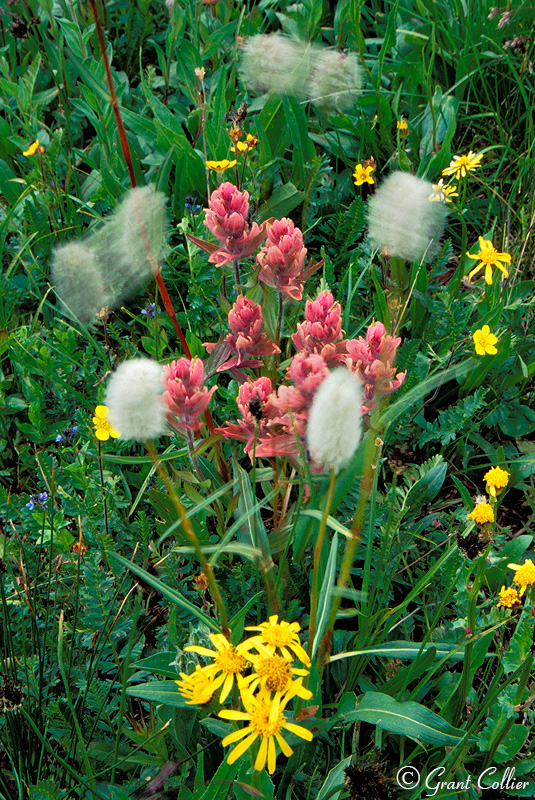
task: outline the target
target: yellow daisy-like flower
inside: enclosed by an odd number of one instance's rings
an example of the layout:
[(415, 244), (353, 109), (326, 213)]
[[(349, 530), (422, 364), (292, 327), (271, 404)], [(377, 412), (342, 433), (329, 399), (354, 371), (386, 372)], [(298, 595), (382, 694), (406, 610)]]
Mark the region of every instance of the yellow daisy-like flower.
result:
[(451, 198), (459, 196), (459, 194), (455, 187), (450, 185), (445, 185), (442, 177), (438, 182), (438, 184), (432, 184), (433, 192), (428, 196), (430, 201), (451, 203), (452, 202)]
[(33, 143), (31, 143), (26, 151), (23, 151), (22, 155), (26, 157), (32, 156), (36, 153), (44, 153), (45, 151), (44, 147), (41, 146), (37, 138)]
[(213, 681), (220, 672), (223, 677), (217, 684), (223, 686), (219, 700), (222, 704), (233, 687), (235, 677), (245, 671), (248, 665), (246, 659), (242, 653), (243, 645), (234, 646), (221, 634), (210, 634), (209, 638), (216, 649), (212, 651), (207, 648), (193, 645), (186, 647), (185, 651), (194, 652), (214, 659), (214, 663), (203, 668), (205, 673)]
[(512, 608), (517, 607), (521, 603), (519, 594), (517, 590), (513, 588), (507, 588), (503, 585), (499, 593), (500, 595), (500, 600), (497, 604), (497, 607)]
[(483, 157), (482, 153), (476, 155), (471, 150), (467, 155), (455, 156), (447, 167), (442, 170), (442, 176), (454, 175), (456, 179), (464, 178), (467, 174), (469, 172), (481, 166), (481, 161)]
[(225, 719), (248, 722), (247, 726), (226, 736), (222, 741), (223, 747), (243, 739), (230, 753), (226, 759), (229, 764), (233, 763), (260, 737), (260, 745), (254, 765), (254, 770), (261, 771), (267, 763), (268, 772), (273, 775), (276, 765), (276, 741), (285, 756), (290, 757), (294, 752), (282, 736), (283, 730), (287, 730), (308, 741), (313, 740), (313, 734), (304, 727), (288, 722), (283, 712), (287, 704), (294, 695), (291, 691), (283, 695), (276, 693), (272, 699), (267, 693), (262, 692), (255, 697), (244, 687), (240, 686), (240, 692), (245, 711), (223, 710), (219, 712), (219, 716)]
[(509, 479), (509, 473), (499, 467), (492, 467), (484, 476), (487, 486), (487, 491), (494, 497), (496, 497), (496, 490), (501, 490), (507, 486)]
[(493, 355), (497, 353), (497, 349), (494, 345), (498, 342), (498, 338), (492, 333), (491, 333), (488, 325), (484, 325), (481, 329), (476, 330), (473, 335), (473, 340), (475, 344), (475, 350), (478, 355), (492, 354)]
[(174, 681), (178, 686), (178, 690), (186, 699), (186, 704), (203, 706), (210, 702), (215, 692), (224, 681), (226, 676), (222, 675), (215, 679), (209, 676), (206, 669), (197, 665), (196, 670), (189, 675), (184, 673), (180, 673), (181, 680)]
[(254, 626), (246, 627), (246, 630), (259, 630), (260, 634), (252, 637), (243, 642), (241, 646), (247, 651), (258, 644), (264, 645), (272, 655), (279, 651), (283, 657), (292, 660), (293, 658), (291, 651), (308, 667), (310, 666), (310, 660), (306, 652), (301, 645), (299, 640), (298, 633), (301, 629), (297, 622), (289, 623), (283, 620), (278, 623), (278, 615), (273, 615), (269, 617), (269, 622), (262, 623), (258, 626)]
[(483, 269), (485, 269), (485, 280), (488, 285), (492, 284), (492, 266), (496, 266), (503, 274), (506, 279), (508, 276), (508, 272), (501, 262), (511, 263), (511, 256), (506, 253), (500, 253), (494, 247), (491, 241), (479, 237), (480, 251), (475, 254), (466, 253), (467, 257), (478, 261), (479, 262), (471, 271), (468, 276), (468, 280), (471, 280), (473, 276)]
[(487, 502), (477, 504), (471, 513), (467, 515), (467, 519), (473, 520), (476, 524), (481, 526), (494, 521), (494, 513), (492, 508)]
[(355, 166), (355, 171), (352, 176), (355, 178), (354, 183), (357, 186), (367, 183), (374, 185), (375, 182), (371, 174), (374, 170), (373, 166), (362, 167), (364, 166), (360, 163)]
[(219, 161), (215, 161), (207, 160), (206, 163), (209, 169), (213, 170), (221, 174), (226, 170), (235, 166), (237, 162), (235, 159), (231, 161), (226, 159)]
[(519, 565), (511, 563), (507, 566), (516, 571), (513, 580), (514, 583), (520, 586), (520, 590), (519, 595), (522, 596), (527, 589), (535, 585), (535, 565), (530, 559), (526, 559), (523, 565)]
[(398, 120), (397, 123), (397, 129), (399, 132), (400, 136), (407, 136), (409, 132), (409, 128), (408, 124), (406, 120), (402, 118), (402, 119)]
[(271, 654), (269, 650), (257, 642), (256, 646), (260, 654), (250, 654), (246, 657), (252, 663), (255, 673), (244, 678), (242, 684), (247, 686), (248, 691), (253, 692), (260, 686), (261, 690), (282, 694), (291, 688), (297, 696), (309, 700), (313, 694), (302, 686), (303, 677), (309, 674), (305, 669), (291, 667), (291, 661), (276, 654)]
[(95, 416), (93, 416), (93, 424), (95, 427), (95, 434), (98, 439), (102, 441), (107, 441), (110, 437), (117, 438), (120, 436), (120, 432), (115, 429), (107, 420), (108, 408), (103, 405), (98, 405), (95, 409)]

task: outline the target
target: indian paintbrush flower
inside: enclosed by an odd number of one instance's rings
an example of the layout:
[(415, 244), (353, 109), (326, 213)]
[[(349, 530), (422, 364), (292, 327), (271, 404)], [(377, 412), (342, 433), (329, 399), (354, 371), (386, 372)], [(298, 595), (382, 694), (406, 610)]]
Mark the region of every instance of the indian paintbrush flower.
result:
[(260, 266), (259, 279), (295, 300), (301, 300), (305, 275), (304, 268), (307, 249), (303, 245), (303, 239), (301, 231), (289, 218), (282, 218), (267, 225), (267, 241), (255, 258)]
[(162, 377), (164, 388), (163, 399), (170, 414), (175, 417), (179, 427), (193, 431), (201, 428), (202, 424), (198, 417), (207, 409), (211, 398), (217, 388), (215, 386), (210, 389), (204, 385), (204, 369), (203, 362), (198, 358), (191, 359), (181, 358), (163, 367)]
[(333, 367), (342, 362), (345, 356), (345, 347), (346, 343), (343, 339), (341, 308), (340, 303), (335, 303), (334, 298), (330, 291), (326, 290), (317, 295), (316, 300), (307, 300), (305, 307), (305, 321), (297, 324), (297, 332), (291, 337), (296, 348), (303, 353), (321, 355), (329, 367)]
[[(236, 367), (249, 368), (261, 366), (265, 356), (280, 352), (279, 348), (271, 341), (263, 330), (263, 321), (261, 305), (240, 294), (228, 314), (228, 322), (231, 332), (226, 335), (226, 342), (234, 355), (216, 368), (218, 372)], [(205, 343), (204, 345), (210, 354), (218, 345), (211, 343)]]
[(144, 358), (137, 358), (123, 362), (111, 376), (108, 383), (105, 399), (110, 423), (119, 431), (121, 438), (137, 441), (144, 441), (156, 438), (167, 431), (166, 418), (166, 409), (162, 396), (162, 367), (155, 361)]
[(362, 436), (362, 410), (363, 394), (361, 381), (346, 368), (342, 367), (333, 371), (322, 383), (315, 394), (310, 408), (306, 433), (308, 448), (313, 459), (327, 469), (332, 468), (336, 473), (350, 462)]
[(488, 285), (492, 284), (492, 267), (495, 266), (503, 273), (505, 279), (508, 277), (508, 272), (502, 262), (509, 264), (511, 260), (510, 254), (498, 252), (494, 247), (491, 241), (479, 237), (480, 250), (477, 254), (466, 253), (467, 257), (475, 260), (479, 262), (468, 274), (468, 280), (471, 280), (473, 276), (485, 268), (485, 281)]
[(212, 252), (208, 260), (221, 266), (235, 259), (242, 259), (252, 254), (259, 246), (265, 237), (265, 223), (260, 226), (255, 222), (249, 224), (247, 220), (249, 211), (249, 194), (246, 190), (242, 192), (229, 182), (224, 182), (211, 195), (208, 208), (205, 213), (204, 224), (220, 242), (220, 246), (214, 251), (212, 246), (207, 246), (207, 251)]
[(495, 346), (499, 339), (492, 333), (491, 333), (488, 325), (483, 325), (481, 329), (475, 331), (473, 335), (473, 340), (475, 344), (475, 350), (478, 355), (482, 355), (489, 354), (493, 355), (498, 352)]
[(397, 171), (388, 176), (381, 184), (375, 194), (368, 200), (369, 220), (369, 236), (373, 246), (381, 250), (388, 256), (396, 256), (412, 262), (424, 260), (429, 262), (438, 250), (448, 211), (444, 203), (430, 203), (429, 198), (433, 190), (432, 184), (407, 173)]

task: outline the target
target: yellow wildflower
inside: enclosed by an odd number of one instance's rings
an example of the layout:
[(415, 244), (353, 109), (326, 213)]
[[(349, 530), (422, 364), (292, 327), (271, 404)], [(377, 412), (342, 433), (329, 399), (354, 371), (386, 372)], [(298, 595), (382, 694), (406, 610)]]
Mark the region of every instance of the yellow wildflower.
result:
[(308, 741), (313, 740), (313, 734), (304, 727), (288, 722), (283, 712), (287, 704), (294, 695), (291, 691), (283, 695), (276, 693), (271, 699), (268, 693), (262, 692), (255, 697), (244, 686), (240, 684), (240, 694), (246, 711), (225, 710), (219, 711), (219, 716), (225, 719), (249, 722), (247, 726), (226, 736), (222, 741), (223, 747), (243, 739), (230, 753), (226, 759), (229, 764), (233, 763), (260, 737), (260, 745), (254, 765), (254, 770), (261, 771), (267, 763), (268, 772), (272, 774), (275, 770), (276, 764), (276, 740), (284, 755), (288, 757), (292, 755), (293, 751), (282, 736), (284, 729)]
[(494, 521), (494, 513), (492, 508), (487, 502), (475, 504), (475, 507), (471, 513), (467, 515), (467, 519), (473, 520), (476, 524), (481, 526)]
[(357, 187), (367, 182), (372, 185), (374, 185), (374, 180), (371, 174), (374, 170), (373, 166), (362, 167), (364, 166), (360, 163), (355, 166), (355, 172), (352, 174), (355, 179), (354, 183)]
[(451, 197), (457, 197), (459, 194), (455, 187), (450, 185), (444, 185), (442, 177), (438, 182), (438, 184), (432, 184), (432, 188), (433, 190), (428, 199), (431, 201), (452, 203)]
[(298, 633), (301, 629), (297, 622), (289, 623), (283, 620), (278, 623), (278, 615), (273, 615), (269, 617), (269, 622), (262, 623), (258, 626), (254, 626), (246, 627), (246, 630), (255, 630), (260, 631), (260, 634), (252, 637), (243, 642), (241, 646), (247, 651), (258, 644), (263, 645), (274, 655), (277, 650), (287, 659), (292, 660), (291, 650), (307, 667), (311, 665), (307, 654), (300, 644)]
[(488, 325), (484, 325), (481, 329), (476, 330), (473, 335), (473, 340), (475, 344), (475, 350), (478, 355), (492, 354), (493, 355), (497, 353), (497, 349), (494, 345), (498, 342), (498, 338), (492, 333), (491, 333)]
[(509, 473), (499, 467), (492, 467), (484, 476), (487, 486), (487, 491), (494, 497), (496, 497), (496, 489), (500, 490), (506, 487), (509, 479)]
[(516, 571), (513, 580), (514, 583), (520, 586), (520, 590), (519, 595), (522, 596), (527, 588), (529, 588), (535, 585), (535, 565), (530, 559), (526, 559), (523, 565), (519, 565), (511, 563), (507, 566)]
[(255, 147), (258, 143), (258, 139), (254, 136), (250, 134), (247, 134), (245, 142), (237, 141), (237, 148), (239, 152), (245, 152)]
[(246, 657), (252, 663), (255, 673), (244, 678), (243, 683), (250, 692), (254, 692), (259, 685), (262, 691), (283, 693), (287, 691), (293, 686), (295, 695), (309, 700), (313, 694), (302, 686), (303, 677), (308, 675), (308, 670), (291, 667), (291, 661), (276, 654), (271, 654), (269, 649), (258, 643), (255, 647), (259, 650), (259, 654), (250, 654)]
[(442, 176), (454, 175), (456, 179), (464, 178), (468, 172), (473, 170), (481, 166), (481, 161), (483, 157), (482, 153), (476, 155), (471, 151), (466, 155), (454, 156), (448, 167), (442, 170)]
[(471, 280), (474, 275), (485, 267), (485, 280), (488, 285), (492, 284), (492, 266), (496, 266), (504, 275), (506, 279), (508, 276), (508, 272), (501, 262), (505, 262), (509, 264), (511, 261), (511, 256), (506, 253), (500, 253), (494, 247), (491, 241), (479, 237), (480, 249), (479, 253), (473, 254), (467, 253), (468, 258), (480, 261), (471, 271), (468, 276), (468, 280)]
[(408, 124), (406, 120), (402, 118), (402, 119), (398, 120), (397, 123), (397, 130), (399, 131), (399, 135), (403, 137), (407, 136), (409, 132), (409, 128)]
[(178, 690), (186, 699), (186, 704), (203, 706), (210, 702), (215, 692), (226, 678), (223, 674), (215, 679), (208, 674), (206, 668), (201, 668), (198, 664), (196, 670), (189, 675), (184, 673), (180, 673), (181, 680), (174, 681), (178, 686)]
[(500, 595), (500, 600), (497, 604), (497, 607), (512, 608), (516, 606), (520, 605), (520, 598), (519, 594), (517, 590), (513, 588), (507, 588), (503, 585), (499, 593)]
[(41, 146), (38, 139), (31, 143), (26, 151), (23, 151), (23, 156), (29, 157), (37, 153), (44, 153), (45, 151), (44, 147)]
[(93, 416), (93, 424), (95, 427), (95, 434), (98, 439), (102, 441), (107, 441), (110, 437), (117, 438), (120, 436), (120, 432), (118, 431), (107, 421), (108, 409), (105, 405), (98, 405), (95, 409), (95, 416)]
[(219, 700), (222, 704), (231, 691), (235, 677), (247, 669), (247, 662), (242, 653), (243, 646), (239, 644), (236, 648), (221, 634), (210, 634), (210, 639), (215, 648), (215, 651), (199, 646), (187, 646), (184, 651), (194, 652), (214, 659), (214, 663), (205, 667), (204, 670), (206, 674), (210, 679), (214, 679), (219, 672), (223, 675), (222, 679), (217, 681), (218, 685), (223, 684), (223, 686)]
[(235, 166), (237, 162), (235, 159), (231, 161), (224, 159), (220, 161), (215, 161), (207, 160), (206, 164), (208, 168), (217, 172), (221, 174), (226, 170)]

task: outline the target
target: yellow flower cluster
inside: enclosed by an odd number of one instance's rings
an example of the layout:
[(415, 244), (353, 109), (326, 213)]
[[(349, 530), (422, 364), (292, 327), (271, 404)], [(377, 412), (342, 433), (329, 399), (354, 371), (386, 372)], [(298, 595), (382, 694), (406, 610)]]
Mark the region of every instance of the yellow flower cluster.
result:
[(499, 593), (500, 597), (500, 601), (497, 603), (497, 607), (512, 608), (517, 607), (521, 603), (519, 595), (517, 590), (513, 588), (507, 588), (503, 585)]
[(530, 559), (526, 559), (522, 565), (512, 563), (507, 566), (515, 571), (513, 583), (520, 587), (520, 591), (512, 587), (507, 588), (503, 585), (499, 593), (500, 599), (496, 607), (513, 608), (522, 604), (520, 599), (525, 592), (535, 586), (535, 565)]
[(487, 490), (492, 497), (496, 497), (496, 492), (506, 487), (509, 479), (509, 473), (499, 467), (493, 467), (484, 475), (484, 479), (486, 482), (486, 486)]
[(294, 753), (281, 734), (286, 730), (308, 741), (314, 737), (309, 730), (288, 721), (283, 711), (295, 696), (308, 700), (313, 696), (302, 684), (308, 669), (292, 667), (295, 656), (306, 666), (310, 667), (310, 661), (299, 640), (300, 624), (286, 622), (273, 615), (268, 621), (245, 629), (259, 632), (234, 647), (222, 634), (213, 634), (209, 636), (215, 650), (192, 645), (184, 649), (213, 659), (213, 663), (204, 667), (197, 666), (191, 675), (180, 673), (181, 680), (176, 682), (187, 704), (207, 705), (221, 687), (218, 703), (224, 703), (236, 681), (244, 711), (222, 709), (218, 715), (222, 718), (246, 723), (242, 728), (227, 735), (222, 741), (223, 747), (238, 742), (226, 760), (233, 764), (256, 740), (260, 740), (254, 766), (258, 772), (267, 765), (268, 771), (273, 774), (276, 764), (276, 742), (286, 757)]
[(467, 515), (467, 519), (473, 520), (476, 524), (481, 526), (490, 523), (494, 522), (494, 513), (492, 507), (486, 501), (481, 503), (476, 503), (475, 507), (471, 513)]

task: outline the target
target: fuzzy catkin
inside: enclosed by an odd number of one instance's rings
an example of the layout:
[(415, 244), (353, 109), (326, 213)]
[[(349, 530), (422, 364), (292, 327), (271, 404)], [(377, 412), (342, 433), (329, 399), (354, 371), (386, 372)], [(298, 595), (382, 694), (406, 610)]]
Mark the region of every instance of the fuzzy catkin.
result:
[(428, 263), (434, 256), (438, 250), (448, 211), (444, 203), (429, 201), (434, 188), (431, 183), (404, 172), (397, 171), (388, 176), (381, 184), (377, 192), (368, 200), (369, 237), (374, 247), (383, 250), (387, 255), (399, 257), (412, 262), (424, 260)]
[(298, 97), (304, 97), (310, 69), (310, 47), (278, 34), (260, 34), (247, 39), (243, 47), (240, 69), (240, 74), (248, 89), (257, 92), (288, 94)]
[(333, 50), (321, 50), (315, 47), (311, 59), (312, 69), (307, 91), (309, 98), (314, 105), (323, 108), (326, 112), (347, 111), (353, 107), (360, 92), (362, 84), (362, 73), (357, 56), (353, 54), (346, 54)]
[(109, 379), (104, 402), (108, 409), (108, 422), (120, 432), (120, 438), (138, 441), (144, 441), (155, 438), (166, 432), (166, 408), (163, 402), (162, 367), (155, 361), (144, 358), (137, 358), (122, 363)]
[(96, 252), (89, 246), (81, 242), (72, 242), (56, 248), (53, 255), (52, 270), (52, 281), (55, 286), (57, 295), (69, 313), (85, 326), (95, 319), (95, 315), (104, 307), (109, 305), (110, 299), (99, 266)]
[(309, 413), (306, 436), (308, 449), (313, 459), (327, 469), (331, 468), (336, 472), (348, 465), (358, 445), (362, 435), (362, 411), (363, 391), (359, 378), (342, 366), (329, 374), (320, 385), (314, 397)]

